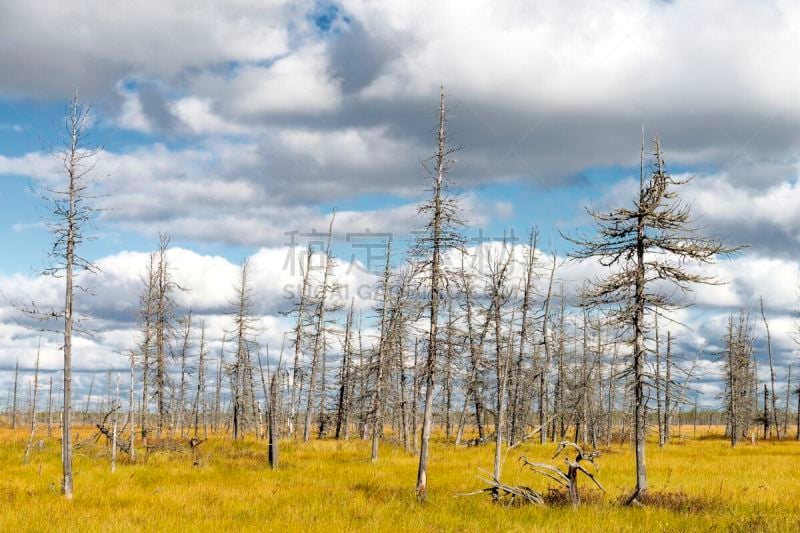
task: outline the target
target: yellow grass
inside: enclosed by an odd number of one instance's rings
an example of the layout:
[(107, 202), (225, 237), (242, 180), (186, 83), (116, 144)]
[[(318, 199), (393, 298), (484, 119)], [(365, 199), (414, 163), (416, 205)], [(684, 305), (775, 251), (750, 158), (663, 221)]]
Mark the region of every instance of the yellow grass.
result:
[[(633, 460), (629, 446), (614, 445), (602, 455), (600, 478), (609, 492), (601, 498), (590, 493), (590, 502), (577, 509), (563, 506), (507, 508), (493, 504), (488, 496), (457, 496), (483, 487), (476, 477), (479, 468), (491, 468), (492, 446), (456, 449), (440, 440), (432, 445), (430, 473), (430, 497), (427, 504), (416, 503), (413, 491), (417, 462), (414, 456), (384, 442), (379, 463), (370, 464), (368, 442), (315, 441), (308, 444), (282, 442), (281, 469), (275, 473), (267, 468), (264, 443), (251, 440), (238, 444), (219, 437), (202, 444), (202, 465), (194, 468), (190, 453), (153, 453), (146, 463), (128, 464), (123, 459), (113, 475), (103, 447), (82, 449), (75, 454), (75, 500), (66, 502), (58, 493), (60, 471), (58, 439), (45, 440), (44, 450), (35, 452), (29, 465), (22, 464), (25, 431), (0, 430), (0, 531), (361, 531), (690, 531), (800, 531), (800, 444), (793, 441), (745, 443), (733, 450), (722, 438), (681, 439), (663, 449), (650, 445), (647, 459), (652, 492), (665, 503), (630, 509), (617, 503), (632, 488)], [(516, 458), (525, 454), (530, 460), (549, 461), (554, 447), (526, 444), (510, 452), (503, 473), (504, 481), (546, 490), (548, 482), (520, 469)], [(76, 431), (84, 438), (92, 434), (88, 428)]]

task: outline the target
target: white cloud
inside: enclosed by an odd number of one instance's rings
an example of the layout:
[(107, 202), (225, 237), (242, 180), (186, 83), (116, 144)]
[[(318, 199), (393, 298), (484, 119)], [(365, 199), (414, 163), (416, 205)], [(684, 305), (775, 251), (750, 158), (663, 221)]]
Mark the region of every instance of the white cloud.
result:
[[(0, 35), (0, 47), (13, 53), (4, 54), (0, 60), (1, 70), (15, 73), (2, 83), (4, 92), (14, 94), (64, 97), (80, 86), (89, 96), (101, 97), (112, 91), (119, 79), (132, 75), (159, 76), (173, 80), (186, 70), (239, 61), (261, 61), (285, 54), (289, 49), (290, 23), (299, 34), (307, 30), (307, 22), (304, 16), (312, 4), (277, 1), (252, 3), (236, 1), (199, 5), (181, 0), (171, 2), (146, 1), (113, 6), (100, 1), (90, 1), (77, 6), (68, 6), (56, 1), (40, 2), (31, 5), (13, 4), (4, 7), (4, 20), (11, 21)], [(75, 31), (64, 32), (65, 23)]]
[(303, 115), (335, 110), (341, 103), (337, 80), (331, 79), (327, 58), (322, 49), (315, 48), (297, 51), (267, 67), (251, 66), (238, 71), (232, 81), (224, 85), (224, 92), (221, 97), (223, 104), (240, 117), (248, 117), (265, 113), (292, 113)]

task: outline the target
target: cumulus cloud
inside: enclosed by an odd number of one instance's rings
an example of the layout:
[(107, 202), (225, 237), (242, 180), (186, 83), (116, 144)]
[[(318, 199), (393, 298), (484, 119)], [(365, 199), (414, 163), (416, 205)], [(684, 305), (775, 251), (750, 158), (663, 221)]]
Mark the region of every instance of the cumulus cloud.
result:
[(79, 87), (92, 99), (100, 99), (112, 92), (119, 80), (133, 74), (176, 79), (188, 70), (235, 62), (261, 61), (277, 57), (289, 51), (291, 36), (290, 24), (300, 34), (307, 28), (305, 13), (314, 5), (309, 2), (284, 2), (278, 0), (258, 3), (234, 2), (207, 4), (201, 7), (191, 2), (163, 2), (147, 1), (113, 6), (101, 1), (84, 2), (79, 6), (67, 6), (55, 0), (28, 5), (10, 4), (3, 6), (3, 20), (8, 21), (0, 38), (0, 45), (9, 52), (0, 59), (0, 68), (9, 73), (0, 87), (2, 93), (27, 97), (63, 98)]
[[(709, 2), (635, 0), (624, 4), (567, 2), (367, 2), (362, 0), (189, 3), (146, 1), (112, 7), (97, 1), (67, 6), (51, 1), (3, 6), (2, 48), (0, 92), (10, 103), (61, 101), (78, 86), (86, 99), (98, 103), (99, 127), (143, 134), (99, 154), (97, 171), (103, 226), (153, 237), (161, 229), (190, 241), (264, 247), (255, 254), (265, 320), (279, 325), (275, 312), (283, 277), (276, 269), (289, 231), (325, 230), (331, 208), (364, 198), (393, 196), (390, 204), (338, 210), (336, 233), (385, 232), (403, 236), (420, 225), (414, 203), (425, 188), (425, 174), (419, 163), (431, 154), (439, 83), (447, 84), (450, 110), (449, 134), (457, 151), (452, 177), (464, 191), (464, 215), (474, 225), (513, 220), (528, 211), (518, 198), (480, 203), (473, 189), (502, 182), (530, 184), (541, 190), (586, 184), (586, 172), (599, 168), (624, 169), (638, 165), (640, 126), (663, 135), (668, 165), (684, 170), (702, 170), (684, 192), (704, 228), (732, 243), (752, 245), (742, 256), (711, 269), (729, 284), (696, 289), (697, 313), (681, 317), (697, 327), (683, 332), (687, 352), (717, 342), (727, 313), (763, 297), (778, 332), (789, 331), (798, 277), (798, 150), (800, 146), (800, 106), (793, 92), (800, 83), (800, 70), (795, 68), (800, 9), (789, 0)], [(84, 309), (100, 317), (105, 337), (84, 346), (93, 365), (122, 350), (131, 326), (129, 303), (135, 300), (142, 254), (124, 252), (104, 257), (98, 297)], [(174, 249), (175, 268), (193, 290), (180, 297), (182, 305), (193, 305), (218, 331), (224, 321), (225, 293), (237, 266), (226, 259)], [(35, 176), (51, 184), (58, 164), (42, 152), (0, 154), (0, 175)], [(568, 263), (558, 272), (568, 294), (585, 280), (602, 274), (597, 265)], [(23, 286), (39, 299), (57, 301), (57, 291), (46, 282), (22, 276), (1, 281), (8, 292)], [(9, 354), (30, 350), (33, 339), (8, 326), (3, 343)], [(631, 181), (622, 178), (607, 196), (608, 201), (629, 200)], [(775, 333), (783, 363), (792, 351), (787, 333)], [(47, 357), (56, 362), (55, 341), (47, 341)], [(15, 126), (0, 128), (17, 136), (29, 134)], [(18, 221), (14, 228), (23, 232), (33, 219)]]

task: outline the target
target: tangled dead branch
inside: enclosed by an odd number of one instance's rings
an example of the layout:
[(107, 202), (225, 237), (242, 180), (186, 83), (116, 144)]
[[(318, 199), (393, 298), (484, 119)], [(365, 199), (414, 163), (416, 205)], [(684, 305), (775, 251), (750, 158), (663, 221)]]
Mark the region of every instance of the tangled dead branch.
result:
[[(580, 446), (573, 442), (563, 441), (558, 445), (553, 460), (570, 448), (577, 452), (574, 459), (564, 458), (567, 468), (565, 472), (556, 467), (546, 463), (532, 463), (524, 456), (519, 457), (523, 466), (556, 482), (561, 488), (565, 489), (570, 502), (576, 506), (580, 504), (580, 496), (578, 490), (578, 473), (582, 471), (604, 493), (604, 488), (595, 475), (600, 470), (595, 460), (601, 455), (597, 450), (586, 454)], [(462, 495), (467, 496), (488, 493), (492, 495), (494, 501), (505, 503), (506, 505), (525, 504), (546, 505), (545, 497), (530, 487), (506, 485), (493, 475), (481, 470), (482, 475), (478, 478), (489, 486), (483, 489)], [(594, 469), (594, 473), (583, 466), (584, 461), (590, 463)]]
[(493, 500), (508, 506), (529, 504), (540, 505), (544, 505), (544, 499), (541, 494), (526, 486), (515, 486), (507, 485), (503, 483), (491, 474), (482, 470), (484, 477), (479, 476), (479, 479), (489, 485), (485, 488), (471, 493), (464, 494), (461, 496), (468, 496), (486, 493), (492, 494)]
[(582, 472), (594, 482), (601, 491), (605, 492), (604, 488), (596, 478), (595, 474), (586, 469), (581, 463), (585, 461), (591, 463), (596, 473), (600, 472), (595, 460), (601, 454), (596, 450), (586, 454), (578, 444), (563, 440), (559, 445), (552, 459), (554, 459), (563, 453), (566, 449), (570, 448), (576, 451), (575, 460), (565, 457), (567, 468), (566, 473), (551, 465), (544, 463), (531, 463), (524, 456), (519, 459), (525, 467), (554, 481), (567, 490), (571, 503), (575, 505), (580, 505), (580, 496), (578, 490), (578, 472)]

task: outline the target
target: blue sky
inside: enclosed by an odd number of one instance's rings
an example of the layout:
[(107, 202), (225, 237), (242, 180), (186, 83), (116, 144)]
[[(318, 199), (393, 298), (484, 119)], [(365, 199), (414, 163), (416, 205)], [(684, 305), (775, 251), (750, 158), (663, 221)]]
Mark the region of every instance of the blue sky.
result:
[[(793, 2), (662, 2), (639, 0), (624, 5), (571, 2), (364, 2), (360, 0), (195, 4), (144, 2), (115, 8), (90, 0), (74, 21), (83, 31), (71, 36), (62, 31), (57, 3), (8, 6), (0, 46), (9, 51), (0, 61), (0, 239), (0, 284), (5, 292), (41, 294), (46, 285), (35, 277), (50, 239), (41, 226), (42, 205), (28, 189), (28, 177), (51, 179), (55, 165), (42, 148), (57, 141), (65, 105), (77, 87), (83, 101), (96, 106), (92, 141), (105, 147), (99, 158), (97, 192), (105, 194), (95, 240), (84, 246), (84, 255), (106, 263), (108, 288), (84, 306), (105, 321), (102, 339), (90, 343), (87, 366), (99, 369), (125, 349), (136, 324), (120, 319), (114, 303), (135, 298), (137, 276), (160, 231), (169, 232), (173, 245), (186, 251), (175, 268), (197, 284), (190, 299), (214, 316), (227, 298), (214, 285), (230, 286), (208, 273), (226, 272), (247, 257), (257, 257), (264, 271), (264, 321), (279, 321), (274, 302), (281, 300), (267, 279), (281, 279), (288, 231), (325, 230), (330, 212), (336, 208), (339, 237), (366, 231), (397, 234), (401, 243), (419, 223), (414, 206), (425, 194), (425, 175), (420, 163), (432, 153), (439, 83), (448, 87), (449, 132), (458, 151), (452, 177), (470, 223), (465, 235), (500, 237), (511, 228), (524, 240), (531, 225), (539, 227), (541, 249), (567, 253), (559, 232), (586, 226), (585, 205), (616, 205), (631, 200), (630, 177), (637, 175), (641, 130), (662, 136), (669, 170), (696, 177), (683, 193), (707, 232), (751, 246), (733, 261), (713, 268), (730, 283), (724, 288), (700, 289), (681, 341), (687, 352), (718, 342), (728, 312), (752, 306), (763, 295), (773, 324), (782, 373), (796, 358), (792, 337), (800, 252), (800, 190), (797, 186), (800, 112), (794, 91), (800, 82), (800, 69), (795, 68), (800, 12)], [(32, 345), (34, 336), (13, 326), (13, 312), (5, 306), (0, 337), (0, 369), (7, 368)], [(572, 265), (563, 275), (577, 285), (598, 272)], [(359, 252), (341, 238), (335, 249), (342, 259)], [(57, 341), (48, 344), (48, 365), (57, 368)], [(708, 373), (719, 371), (709, 355)]]

